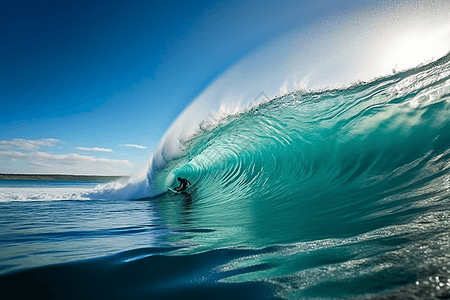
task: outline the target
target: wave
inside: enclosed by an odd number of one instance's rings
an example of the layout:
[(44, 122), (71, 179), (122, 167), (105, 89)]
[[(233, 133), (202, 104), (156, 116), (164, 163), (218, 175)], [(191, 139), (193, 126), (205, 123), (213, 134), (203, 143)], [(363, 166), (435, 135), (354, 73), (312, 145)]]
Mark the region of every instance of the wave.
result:
[(317, 189), (335, 191), (356, 185), (360, 187), (391, 182), (395, 179), (413, 173), (420, 178), (438, 166), (440, 171), (447, 168), (449, 128), (449, 55), (430, 65), (342, 90), (330, 90), (310, 93), (296, 92), (272, 100), (252, 108), (245, 112), (222, 119), (219, 125), (205, 129), (183, 145), (186, 149), (181, 158), (175, 160), (162, 171), (155, 180), (161, 189), (178, 176), (190, 178), (192, 182), (197, 182), (198, 190), (206, 194), (217, 194), (218, 189), (222, 193), (248, 197), (254, 193), (271, 195), (282, 194), (306, 194)]
[(338, 297), (358, 286), (363, 293), (396, 288), (406, 284), (422, 283), (425, 276), (442, 276), (436, 261), (441, 264), (443, 249), (448, 246), (448, 202), (450, 198), (450, 82), (450, 54), (433, 63), (366, 83), (360, 83), (345, 89), (334, 89), (312, 92), (300, 91), (281, 96), (206, 126), (182, 145), (184, 149), (181, 155), (169, 161), (155, 177), (155, 187), (163, 189), (167, 185), (174, 185), (178, 176), (188, 178), (193, 184), (188, 196), (169, 196), (156, 198), (162, 218), (174, 228), (211, 230), (211, 233), (187, 234), (184, 238), (193, 241), (185, 251), (187, 255), (220, 249), (238, 248), (263, 249), (273, 246), (285, 250), (237, 261), (230, 265), (232, 270), (253, 266), (271, 266), (265, 269), (227, 278), (229, 282), (269, 281), (278, 285), (283, 292), (311, 296), (324, 295)]
[(448, 246), (448, 205), (450, 197), (450, 61), (450, 54), (432, 63), (371, 81), (358, 83), (347, 88), (316, 91), (296, 91), (249, 107), (245, 111), (204, 122), (189, 139), (165, 139), (154, 157), (159, 165), (152, 165), (154, 171), (146, 173), (154, 191), (164, 192), (166, 185), (174, 186), (176, 176), (187, 178), (194, 184), (187, 195), (167, 195), (152, 199), (166, 225), (184, 231), (172, 238), (184, 247), (177, 255), (195, 255), (223, 249), (272, 249), (266, 253), (254, 254), (231, 261), (222, 269), (242, 272), (223, 279), (231, 283), (269, 282), (279, 288), (281, 297), (353, 297), (381, 292), (394, 293), (394, 298), (411, 298), (413, 294), (426, 299), (448, 294), (448, 290), (438, 290), (448, 278), (448, 260), (443, 254)]
[(450, 54), (437, 61), (367, 83), (361, 82), (344, 89), (332, 89), (312, 92), (298, 91), (251, 105), (242, 112), (221, 116), (213, 115), (196, 126), (190, 135), (176, 130), (181, 127), (175, 122), (158, 146), (147, 166), (128, 182), (116, 182), (103, 187), (90, 197), (104, 197), (135, 198), (152, 197), (166, 192), (166, 185), (173, 186), (177, 176), (188, 178), (195, 185), (199, 197), (220, 198), (224, 195), (241, 198), (248, 198), (256, 194), (272, 198), (279, 194), (288, 195), (301, 194), (311, 201), (321, 195), (335, 192), (346, 193), (353, 189), (361, 190), (377, 185), (380, 190), (388, 191), (399, 185), (411, 184), (437, 168), (446, 170), (448, 128), (449, 66)]
[[(116, 182), (99, 188), (92, 198), (134, 199), (155, 196), (166, 192), (164, 176), (172, 177), (170, 169), (179, 163), (179, 157), (193, 158), (195, 141), (203, 141), (202, 134), (208, 135), (207, 129), (218, 128), (228, 122), (236, 122), (236, 129), (228, 125), (228, 130), (239, 131), (239, 124), (234, 118), (243, 119), (255, 128), (247, 115), (256, 110), (266, 110), (266, 114), (272, 113), (272, 105), (283, 105), (294, 110), (305, 109), (311, 114), (321, 113), (325, 119), (341, 111), (343, 115), (356, 114), (372, 105), (389, 105), (384, 111), (396, 115), (395, 106), (386, 104), (397, 96), (391, 89), (399, 89), (401, 93), (411, 95), (429, 80), (435, 80), (429, 72), (448, 72), (442, 59), (437, 63), (428, 64), (447, 52), (450, 39), (450, 28), (447, 21), (450, 4), (444, 0), (432, 3), (420, 1), (416, 3), (391, 4), (381, 5), (376, 8), (339, 14), (319, 20), (306, 28), (298, 28), (282, 35), (248, 54), (213, 81), (183, 112), (170, 126), (156, 148), (148, 163), (128, 182)], [(324, 131), (320, 126), (332, 126), (319, 118), (292, 113), (291, 117), (307, 124), (318, 121), (309, 128)], [(271, 122), (279, 122), (280, 126), (304, 126), (285, 121), (283, 115), (273, 115)], [(247, 136), (237, 135), (245, 139), (253, 138), (252, 135), (279, 134), (274, 128), (267, 128)], [(379, 95), (371, 98), (371, 91), (374, 87), (380, 89), (387, 88), (386, 98)], [(313, 144), (317, 141), (311, 138), (314, 134), (308, 133), (302, 127), (300, 132), (307, 141)], [(223, 146), (218, 140), (205, 153), (213, 152)], [(424, 67), (411, 68), (421, 63), (429, 63)], [(270, 122), (265, 120), (255, 118), (255, 122)], [(289, 133), (280, 132), (284, 136), (289, 140)], [(387, 74), (392, 74), (381, 79), (373, 79)], [(191, 176), (202, 178), (195, 171)], [(219, 139), (227, 139), (224, 132)], [(340, 121), (338, 116), (329, 121)], [(234, 153), (239, 155), (243, 152), (238, 150)], [(229, 133), (231, 139), (236, 135)]]

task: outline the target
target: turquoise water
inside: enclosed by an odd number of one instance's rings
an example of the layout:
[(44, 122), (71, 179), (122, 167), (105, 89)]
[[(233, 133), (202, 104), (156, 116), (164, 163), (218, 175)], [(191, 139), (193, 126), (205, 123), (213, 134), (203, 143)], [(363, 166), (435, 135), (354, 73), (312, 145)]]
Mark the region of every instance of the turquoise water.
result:
[[(361, 82), (348, 88), (311, 92), (297, 91), (250, 108), (244, 112), (226, 117), (214, 125), (203, 125), (202, 130), (182, 144), (184, 150), (175, 159), (167, 159), (155, 176), (149, 171), (147, 186), (155, 185), (161, 192), (176, 184), (176, 177), (188, 178), (193, 184), (186, 196), (169, 193), (133, 201), (119, 196), (112, 200), (88, 200), (102, 196), (91, 185), (80, 187), (0, 187), (0, 247), (0, 287), (4, 290), (19, 283), (33, 287), (33, 293), (24, 291), (18, 295), (46, 299), (94, 298), (121, 299), (161, 298), (242, 299), (446, 299), (450, 297), (450, 209), (450, 55), (433, 63), (366, 83)], [(107, 196), (122, 195), (110, 189)], [(129, 187), (141, 190), (142, 184)]]
[(186, 149), (181, 157), (168, 163), (155, 180), (159, 186), (174, 185), (176, 176), (187, 178), (194, 184), (189, 200), (167, 194), (161, 212), (164, 220), (176, 228), (211, 230), (179, 239), (190, 241), (186, 254), (232, 247), (248, 247), (252, 249), (278, 248), (269, 253), (233, 262), (225, 267), (233, 269), (264, 266), (263, 270), (247, 272), (226, 279), (233, 282), (269, 281), (279, 287), (281, 295), (289, 297), (316, 296), (353, 297), (402, 289), (430, 288), (435, 294), (448, 293), (448, 224), (450, 185), (450, 64), (448, 56), (434, 63), (367, 83), (360, 83), (346, 89), (314, 92), (295, 92), (252, 108), (243, 113), (226, 117), (219, 126), (206, 127), (184, 145)]

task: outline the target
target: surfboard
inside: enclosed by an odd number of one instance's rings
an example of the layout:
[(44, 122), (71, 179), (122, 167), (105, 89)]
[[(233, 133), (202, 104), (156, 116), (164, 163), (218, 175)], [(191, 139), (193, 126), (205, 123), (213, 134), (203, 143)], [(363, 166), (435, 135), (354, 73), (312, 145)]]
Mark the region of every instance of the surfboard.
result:
[(170, 191), (174, 192), (175, 193), (179, 193), (177, 191), (168, 186), (165, 187)]
[(170, 191), (171, 191), (176, 194), (181, 193), (188, 191), (191, 187), (193, 185), (189, 185), (185, 190), (181, 191), (177, 191), (172, 188), (171, 187), (166, 185), (166, 188)]

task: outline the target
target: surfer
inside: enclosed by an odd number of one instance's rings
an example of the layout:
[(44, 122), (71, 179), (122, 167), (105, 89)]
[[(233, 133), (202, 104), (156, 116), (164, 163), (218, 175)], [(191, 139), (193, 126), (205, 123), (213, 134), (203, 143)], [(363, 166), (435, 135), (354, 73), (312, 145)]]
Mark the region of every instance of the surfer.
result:
[(174, 189), (178, 194), (178, 192), (182, 192), (182, 193), (187, 189), (190, 184), (191, 186), (191, 184), (188, 179), (178, 177), (177, 179), (180, 183), (179, 187), (178, 187)]

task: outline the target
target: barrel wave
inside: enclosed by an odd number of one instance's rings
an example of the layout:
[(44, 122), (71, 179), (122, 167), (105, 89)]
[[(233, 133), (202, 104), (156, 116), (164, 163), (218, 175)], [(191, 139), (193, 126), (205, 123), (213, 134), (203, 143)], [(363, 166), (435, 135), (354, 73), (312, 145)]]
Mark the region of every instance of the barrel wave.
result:
[[(297, 206), (300, 202), (305, 208), (314, 207), (308, 216), (324, 214), (331, 208), (338, 218), (344, 217), (334, 207), (352, 206), (356, 215), (367, 213), (368, 218), (376, 212), (382, 214), (381, 206), (398, 201), (405, 202), (413, 188), (416, 196), (425, 195), (432, 190), (434, 196), (446, 191), (445, 183), (449, 154), (450, 129), (449, 108), (449, 55), (431, 64), (367, 83), (359, 83), (349, 88), (314, 92), (294, 92), (250, 108), (244, 112), (228, 116), (213, 125), (204, 125), (199, 132), (182, 145), (185, 149), (179, 157), (169, 162), (158, 174), (155, 180), (159, 189), (164, 190), (165, 185), (175, 185), (177, 176), (189, 178), (194, 184), (196, 197), (203, 201), (214, 202), (250, 201), (256, 197), (271, 208)], [(323, 209), (318, 211), (314, 206), (319, 204)], [(372, 209), (367, 210), (369, 203)]]
[[(346, 88), (315, 91), (297, 91), (255, 104), (240, 112), (222, 117), (206, 118), (191, 135), (177, 135), (177, 129), (193, 126), (181, 122), (169, 129), (153, 156), (143, 184), (135, 184), (130, 190), (147, 188), (148, 201), (156, 204), (165, 224), (175, 232), (170, 241), (180, 248), (175, 254), (188, 258), (232, 248), (243, 252), (235, 258), (219, 263), (214, 272), (222, 273), (220, 282), (233, 283), (259, 282), (275, 291), (272, 298), (361, 298), (442, 299), (450, 297), (449, 217), (450, 185), (450, 54), (434, 62), (367, 82), (360, 82)], [(167, 186), (177, 186), (177, 177), (188, 178), (192, 184), (185, 195), (167, 192)]]
[(311, 92), (297, 91), (251, 107), (243, 112), (225, 117), (213, 123), (204, 123), (193, 137), (180, 144), (183, 150), (177, 158), (168, 161), (154, 179), (158, 189), (176, 185), (176, 177), (188, 178), (193, 184), (188, 196), (167, 194), (157, 198), (164, 218), (172, 226), (186, 229), (179, 241), (188, 245), (185, 255), (218, 249), (240, 247), (262, 250), (256, 254), (230, 262), (224, 269), (239, 273), (226, 279), (231, 282), (262, 281), (278, 286), (280, 297), (378, 297), (387, 293), (403, 297), (413, 296), (428, 298), (449, 296), (447, 286), (449, 258), (445, 253), (448, 246), (450, 181), (450, 55), (432, 63), (366, 83), (362, 82), (347, 88)]

